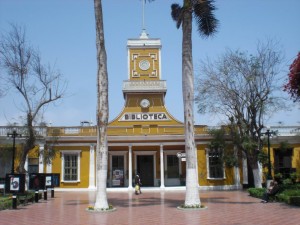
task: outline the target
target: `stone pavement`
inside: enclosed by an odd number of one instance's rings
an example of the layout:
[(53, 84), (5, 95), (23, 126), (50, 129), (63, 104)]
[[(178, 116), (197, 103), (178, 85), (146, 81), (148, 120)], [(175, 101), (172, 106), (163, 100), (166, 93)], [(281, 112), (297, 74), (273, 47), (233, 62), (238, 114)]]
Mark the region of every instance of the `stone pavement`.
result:
[(246, 191), (200, 191), (201, 203), (208, 207), (207, 209), (192, 211), (183, 211), (176, 208), (184, 202), (185, 192), (181, 190), (170, 191), (144, 190), (142, 195), (135, 195), (131, 192), (117, 191), (108, 191), (108, 199), (110, 204), (117, 208), (115, 212), (101, 213), (92, 213), (85, 210), (89, 205), (93, 205), (95, 195), (95, 191), (77, 192), (67, 192), (55, 191), (55, 198), (50, 198), (48, 193), (48, 201), (41, 200), (37, 203), (19, 206), (17, 210), (8, 210), (0, 211), (0, 225), (96, 225), (106, 224), (113, 225), (126, 224), (143, 225), (152, 224), (150, 225), (165, 224), (180, 225), (184, 224), (191, 225), (196, 224), (207, 225), (243, 225), (266, 225), (270, 224), (275, 225), (293, 225), (300, 224), (300, 208), (291, 206), (281, 203), (261, 203), (259, 199), (250, 197)]

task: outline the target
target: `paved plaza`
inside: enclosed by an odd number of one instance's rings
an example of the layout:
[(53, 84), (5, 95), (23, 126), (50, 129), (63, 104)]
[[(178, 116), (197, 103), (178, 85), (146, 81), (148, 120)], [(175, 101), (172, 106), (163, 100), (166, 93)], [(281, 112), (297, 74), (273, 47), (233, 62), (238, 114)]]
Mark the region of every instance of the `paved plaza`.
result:
[(85, 210), (89, 205), (93, 205), (95, 195), (95, 191), (75, 192), (67, 192), (55, 191), (55, 198), (50, 198), (48, 193), (48, 200), (41, 200), (37, 203), (20, 206), (15, 210), (8, 210), (0, 211), (0, 225), (94, 225), (107, 224), (111, 225), (126, 224), (142, 225), (149, 224), (154, 225), (158, 224), (187, 225), (199, 224), (220, 225), (224, 225), (228, 224), (235, 225), (245, 224), (266, 225), (270, 224), (277, 225), (300, 224), (300, 208), (280, 203), (261, 203), (259, 199), (250, 197), (246, 191), (200, 191), (201, 203), (208, 207), (206, 209), (191, 211), (178, 210), (177, 206), (181, 205), (184, 201), (185, 193), (183, 190), (169, 190), (161, 191), (150, 189), (144, 189), (142, 195), (136, 195), (123, 191), (108, 191), (108, 195), (109, 203), (118, 209), (114, 212), (102, 213), (92, 213)]

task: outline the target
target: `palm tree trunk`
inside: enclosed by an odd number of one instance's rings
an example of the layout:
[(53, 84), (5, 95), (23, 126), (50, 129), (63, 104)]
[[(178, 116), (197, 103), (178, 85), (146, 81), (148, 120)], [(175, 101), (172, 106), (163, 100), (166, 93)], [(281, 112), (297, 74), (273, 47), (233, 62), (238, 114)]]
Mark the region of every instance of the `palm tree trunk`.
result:
[(94, 4), (96, 27), (96, 36), (97, 58), (98, 67), (97, 76), (97, 138), (96, 161), (96, 169), (97, 189), (95, 207), (94, 205), (95, 210), (100, 209), (107, 209), (109, 208), (107, 200), (106, 187), (107, 178), (108, 158), (107, 134), (108, 114), (108, 85), (107, 64), (107, 60), (104, 39), (104, 31), (103, 24), (102, 7), (101, 0), (94, 0)]
[(194, 99), (194, 77), (193, 72), (192, 49), (192, 40), (191, 36), (192, 32), (192, 11), (188, 10), (185, 10), (182, 23), (183, 38), (182, 47), (182, 80), (184, 112), (185, 138), (186, 165), (186, 185), (185, 206), (192, 206), (201, 204), (199, 195), (198, 186), (197, 163), (197, 155), (195, 143), (194, 132), (194, 113), (193, 109)]

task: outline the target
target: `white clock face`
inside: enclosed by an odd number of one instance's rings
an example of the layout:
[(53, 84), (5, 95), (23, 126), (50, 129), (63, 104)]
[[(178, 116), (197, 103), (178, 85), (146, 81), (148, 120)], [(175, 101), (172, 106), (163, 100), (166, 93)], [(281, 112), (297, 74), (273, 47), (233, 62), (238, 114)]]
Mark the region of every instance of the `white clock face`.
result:
[(148, 99), (143, 99), (142, 101), (141, 99), (140, 106), (143, 108), (148, 108), (150, 105), (150, 103)]
[(144, 71), (149, 69), (150, 67), (150, 62), (147, 60), (141, 60), (139, 63), (139, 67), (141, 70), (145, 70)]

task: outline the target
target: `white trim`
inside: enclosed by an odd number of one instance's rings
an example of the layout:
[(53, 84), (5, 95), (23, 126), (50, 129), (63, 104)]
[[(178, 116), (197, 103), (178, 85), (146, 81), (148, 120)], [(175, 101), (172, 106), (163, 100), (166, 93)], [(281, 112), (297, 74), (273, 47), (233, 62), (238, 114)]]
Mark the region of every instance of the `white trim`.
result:
[[(80, 158), (81, 158), (80, 156), (81, 150), (63, 150), (59, 151), (61, 152), (61, 182), (64, 183), (79, 183), (80, 181)], [(64, 157), (65, 153), (67, 155), (74, 154), (72, 155), (77, 155), (77, 180), (71, 181), (65, 181), (64, 178)]]

